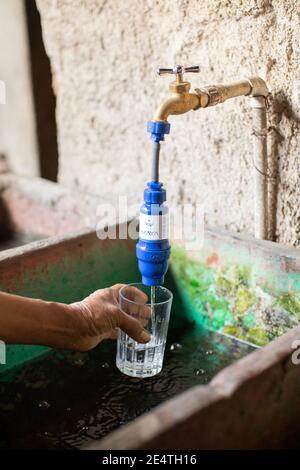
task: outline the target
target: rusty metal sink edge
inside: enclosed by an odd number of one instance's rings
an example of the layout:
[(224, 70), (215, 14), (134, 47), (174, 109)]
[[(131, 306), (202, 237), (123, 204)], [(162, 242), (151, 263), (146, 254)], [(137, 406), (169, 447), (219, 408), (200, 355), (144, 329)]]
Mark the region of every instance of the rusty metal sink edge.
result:
[(219, 372), (209, 384), (195, 387), (166, 402), (147, 414), (140, 417), (97, 442), (90, 443), (83, 449), (116, 449), (120, 450), (133, 449), (261, 449), (296, 448), (299, 440), (300, 425), (299, 421), (300, 411), (300, 376), (298, 366), (292, 363), (291, 355), (294, 351), (291, 346), (294, 341), (300, 339), (300, 327), (299, 325), (265, 347), (254, 352)]

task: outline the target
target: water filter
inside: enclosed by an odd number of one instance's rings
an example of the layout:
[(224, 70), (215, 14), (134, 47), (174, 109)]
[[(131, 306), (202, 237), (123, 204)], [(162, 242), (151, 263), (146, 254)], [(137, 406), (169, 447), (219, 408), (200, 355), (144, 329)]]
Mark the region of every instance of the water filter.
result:
[(150, 181), (144, 191), (144, 204), (140, 207), (139, 232), (139, 240), (136, 247), (136, 253), (138, 260), (138, 264), (139, 270), (142, 276), (142, 284), (149, 286), (156, 286), (164, 284), (164, 278), (168, 268), (168, 263), (170, 254), (169, 233), (169, 229), (168, 208), (166, 204), (166, 192), (161, 182)]

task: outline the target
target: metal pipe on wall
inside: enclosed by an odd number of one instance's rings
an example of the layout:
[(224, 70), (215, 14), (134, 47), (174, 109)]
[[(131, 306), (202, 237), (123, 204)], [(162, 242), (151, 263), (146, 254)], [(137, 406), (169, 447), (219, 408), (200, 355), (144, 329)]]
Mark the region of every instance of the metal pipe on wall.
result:
[(267, 159), (267, 126), (266, 105), (266, 101), (263, 96), (251, 97), (251, 106), (253, 110), (253, 155), (254, 177), (255, 195), (254, 208), (255, 230), (255, 237), (262, 239), (268, 239), (268, 224), (269, 220), (268, 207), (268, 199), (267, 172), (268, 168)]

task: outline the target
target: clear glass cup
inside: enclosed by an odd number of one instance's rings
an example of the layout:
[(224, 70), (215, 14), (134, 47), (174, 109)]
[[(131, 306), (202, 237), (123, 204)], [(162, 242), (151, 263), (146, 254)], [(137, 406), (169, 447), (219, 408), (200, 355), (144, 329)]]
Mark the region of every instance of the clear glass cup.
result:
[[(116, 364), (119, 370), (127, 375), (141, 378), (154, 376), (160, 372), (162, 368), (171, 308), (173, 296), (169, 290), (162, 286), (155, 286), (155, 288), (149, 286), (145, 286), (141, 283), (135, 283), (122, 287), (119, 293), (119, 306), (122, 311), (132, 316), (141, 322), (145, 330), (149, 332), (151, 338), (149, 342), (145, 344), (138, 343), (121, 330), (118, 333)], [(136, 287), (147, 295), (148, 300), (146, 304), (130, 299), (130, 286)]]

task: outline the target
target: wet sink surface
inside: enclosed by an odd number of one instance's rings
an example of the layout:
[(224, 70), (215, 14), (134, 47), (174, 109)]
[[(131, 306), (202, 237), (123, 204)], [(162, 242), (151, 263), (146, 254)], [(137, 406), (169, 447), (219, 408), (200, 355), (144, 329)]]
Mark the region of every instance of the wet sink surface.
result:
[(8, 383), (4, 376), (0, 381), (0, 448), (79, 448), (90, 440), (99, 439), (118, 427), (125, 424), (163, 402), (195, 385), (205, 384), (220, 370), (253, 350), (252, 346), (189, 324), (184, 331), (172, 330), (169, 335), (166, 351), (163, 371), (155, 377), (144, 379), (130, 378), (120, 373), (115, 365), (115, 343), (111, 341), (105, 342), (89, 353), (53, 352), (43, 359), (28, 365), (19, 370)]

